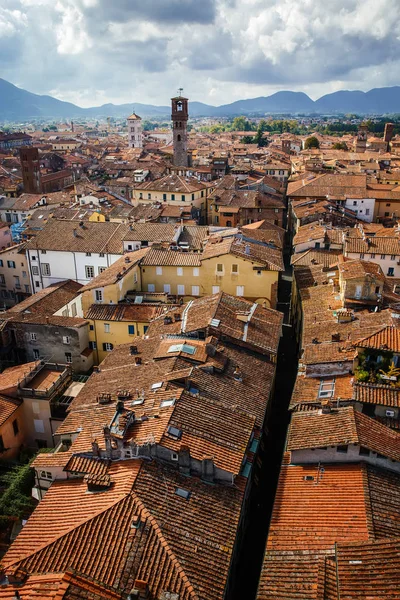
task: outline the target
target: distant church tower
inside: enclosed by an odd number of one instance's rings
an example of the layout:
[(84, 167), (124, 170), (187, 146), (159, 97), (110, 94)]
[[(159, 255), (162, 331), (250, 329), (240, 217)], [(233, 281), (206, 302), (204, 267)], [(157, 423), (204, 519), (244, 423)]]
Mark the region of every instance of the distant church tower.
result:
[(134, 148), (143, 148), (142, 133), (142, 129), (141, 118), (133, 112), (133, 114), (127, 118), (128, 128), (128, 141), (129, 147)]
[(367, 144), (368, 130), (368, 126), (362, 123), (359, 127), (355, 144), (355, 151), (361, 153), (365, 152), (366, 150)]
[(22, 172), (23, 182), (23, 187), (24, 193), (35, 194), (41, 193), (41, 179), (39, 153), (38, 148), (28, 147), (20, 147), (19, 152)]
[(171, 99), (172, 105), (172, 113), (171, 117), (173, 124), (173, 151), (174, 149), (173, 161), (175, 166), (188, 167), (187, 136), (188, 106), (188, 99), (181, 96), (182, 88), (179, 88), (179, 96), (175, 97)]

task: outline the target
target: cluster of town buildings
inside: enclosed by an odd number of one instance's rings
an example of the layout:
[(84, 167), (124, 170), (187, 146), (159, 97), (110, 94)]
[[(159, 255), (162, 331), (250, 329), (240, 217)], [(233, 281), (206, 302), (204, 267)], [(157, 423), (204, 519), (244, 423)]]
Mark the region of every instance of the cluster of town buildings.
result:
[(171, 138), (142, 130), (140, 117), (134, 113), (128, 119), (128, 136), (95, 136), (71, 130), (65, 136), (41, 133), (0, 136), (0, 417), (0, 459), (17, 460), (22, 448), (38, 453), (33, 460), (35, 509), (1, 560), (0, 598), (199, 600), (235, 599), (245, 586), (238, 575), (251, 515), (250, 507), (259, 493), (269, 454), (265, 453), (272, 425), (272, 403), (284, 315), (278, 311), (278, 283), (293, 272), (291, 298), (279, 298), (290, 307), (285, 329), (298, 347), (298, 372), (289, 408), (291, 416), (256, 599), (337, 600), (397, 598), (400, 587), (400, 230), (396, 214), (400, 209), (400, 159), (390, 123), (383, 138), (369, 138), (365, 127), (347, 142), (349, 151), (331, 149), (337, 139), (319, 135), (319, 149), (303, 150), (304, 140), (291, 135), (271, 136), (267, 147), (241, 143), (242, 131), (213, 135), (188, 132), (188, 99), (173, 97)]

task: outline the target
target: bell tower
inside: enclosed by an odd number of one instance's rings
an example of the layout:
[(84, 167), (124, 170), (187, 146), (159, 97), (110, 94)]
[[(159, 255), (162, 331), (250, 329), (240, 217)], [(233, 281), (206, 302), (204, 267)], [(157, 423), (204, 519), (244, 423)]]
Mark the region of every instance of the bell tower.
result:
[(173, 125), (173, 148), (174, 152), (173, 157), (174, 166), (188, 167), (187, 138), (188, 105), (188, 99), (183, 97), (182, 94), (183, 89), (181, 87), (178, 91), (179, 95), (171, 99), (172, 107), (172, 113), (171, 117)]

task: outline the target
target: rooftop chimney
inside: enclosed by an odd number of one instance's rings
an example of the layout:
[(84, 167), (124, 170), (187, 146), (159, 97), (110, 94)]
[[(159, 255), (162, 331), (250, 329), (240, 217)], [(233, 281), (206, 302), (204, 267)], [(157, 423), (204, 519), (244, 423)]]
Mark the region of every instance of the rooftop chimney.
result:
[(234, 371), (233, 376), (236, 381), (240, 381), (240, 383), (243, 379), (242, 378), (242, 374), (238, 366), (237, 365)]
[(329, 401), (330, 400), (326, 400), (322, 402), (321, 406), (322, 410), (322, 414), (330, 414), (331, 412), (331, 407)]
[(74, 227), (73, 232), (74, 237), (77, 237), (77, 229), (75, 228)]

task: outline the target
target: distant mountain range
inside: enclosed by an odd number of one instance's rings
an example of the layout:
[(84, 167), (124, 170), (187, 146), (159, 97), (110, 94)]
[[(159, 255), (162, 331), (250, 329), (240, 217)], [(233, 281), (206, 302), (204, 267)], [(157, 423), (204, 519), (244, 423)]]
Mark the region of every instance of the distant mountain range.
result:
[[(305, 113), (329, 114), (342, 113), (375, 114), (400, 113), (400, 86), (373, 89), (368, 92), (356, 91), (341, 91), (326, 95), (314, 101), (307, 95), (301, 92), (281, 91), (266, 97), (242, 100), (220, 106), (213, 106), (199, 102), (190, 102), (190, 116), (195, 117), (217, 117), (243, 115), (259, 115), (284, 113), (288, 114)], [(170, 106), (158, 106), (136, 103), (118, 105), (108, 104), (96, 107), (85, 108), (45, 95), (37, 95), (17, 87), (0, 77), (0, 121), (19, 121), (34, 118), (61, 118), (66, 119), (84, 117), (125, 117), (132, 113), (132, 107), (141, 117), (164, 117), (169, 120)]]

